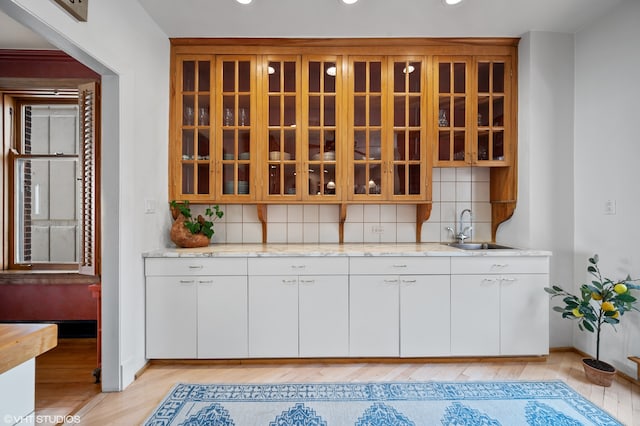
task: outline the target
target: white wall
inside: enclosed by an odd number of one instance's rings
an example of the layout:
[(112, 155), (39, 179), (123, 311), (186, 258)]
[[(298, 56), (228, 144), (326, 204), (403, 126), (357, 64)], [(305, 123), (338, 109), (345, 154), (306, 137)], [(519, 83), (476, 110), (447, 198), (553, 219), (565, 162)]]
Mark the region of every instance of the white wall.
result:
[[(574, 74), (573, 53), (574, 49), (573, 36), (568, 34), (541, 32), (529, 32), (522, 37), (519, 47), (519, 82), (518, 201), (513, 217), (499, 228), (496, 240), (516, 246), (550, 250), (554, 253), (550, 263), (550, 282), (560, 284), (573, 282), (573, 130), (573, 88)], [(554, 312), (550, 312), (550, 347), (567, 347), (572, 345), (571, 336), (572, 324), (563, 320)]]
[[(640, 1), (628, 0), (619, 5), (610, 13), (576, 34), (575, 65), (576, 70), (575, 101), (575, 274), (577, 283), (587, 282), (586, 274), (587, 258), (595, 253), (599, 254), (602, 271), (612, 279), (624, 278), (629, 272), (634, 277), (640, 277), (640, 251), (637, 246), (640, 239), (640, 196), (638, 166), (640, 155), (640, 134), (638, 130), (640, 89), (638, 78), (640, 67)], [(630, 376), (636, 376), (636, 366), (625, 358), (630, 355), (640, 355), (640, 314), (633, 312), (625, 315), (616, 332), (608, 327), (601, 343), (601, 359), (611, 363)], [(595, 336), (589, 333), (582, 333), (576, 330), (574, 336), (575, 346), (595, 356)], [(616, 201), (616, 215), (605, 215), (605, 204), (608, 199)]]
[(54, 45), (103, 75), (102, 86), (102, 220), (103, 372), (103, 391), (120, 390), (133, 381), (135, 372), (144, 365), (144, 279), (141, 253), (167, 244), (166, 230), (170, 224), (166, 214), (145, 213), (145, 200), (158, 201), (159, 212), (166, 213), (164, 201), (167, 197), (167, 161), (169, 42), (167, 38), (136, 1), (125, 0), (91, 1), (87, 23), (78, 23), (53, 2), (38, 0), (2, 0), (0, 7), (8, 15), (42, 35)]

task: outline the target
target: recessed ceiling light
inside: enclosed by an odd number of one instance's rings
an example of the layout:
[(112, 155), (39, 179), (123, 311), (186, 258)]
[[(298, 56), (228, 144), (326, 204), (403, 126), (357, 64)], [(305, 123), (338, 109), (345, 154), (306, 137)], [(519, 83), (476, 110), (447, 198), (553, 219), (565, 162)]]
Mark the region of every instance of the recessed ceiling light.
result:
[(343, 3), (348, 4), (353, 4), (357, 2), (359, 0), (341, 0)]
[(253, 1), (251, 0), (236, 0), (238, 3), (246, 5), (247, 4), (249, 4)]
[(451, 6), (460, 4), (463, 0), (443, 0), (443, 3), (448, 6)]

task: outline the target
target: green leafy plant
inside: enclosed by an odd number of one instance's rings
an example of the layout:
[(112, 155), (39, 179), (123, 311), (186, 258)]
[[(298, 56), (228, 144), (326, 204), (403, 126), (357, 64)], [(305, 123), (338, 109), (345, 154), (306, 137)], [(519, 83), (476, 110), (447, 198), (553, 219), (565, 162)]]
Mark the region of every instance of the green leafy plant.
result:
[(193, 234), (202, 234), (209, 238), (213, 236), (214, 232), (213, 225), (215, 220), (223, 217), (224, 213), (218, 205), (210, 206), (206, 208), (205, 213), (206, 218), (199, 214), (196, 218), (193, 218), (191, 210), (189, 206), (189, 201), (184, 201), (180, 202), (173, 200), (170, 204), (171, 208), (176, 211), (184, 217), (184, 226)]
[[(587, 270), (594, 279), (589, 283), (580, 285), (580, 295), (571, 294), (558, 286), (546, 287), (545, 291), (555, 297), (562, 297), (563, 305), (553, 307), (554, 311), (560, 312), (563, 318), (577, 320), (579, 329), (583, 331), (596, 332), (596, 364), (600, 365), (600, 337), (602, 326), (607, 323), (613, 327), (620, 322), (622, 315), (626, 312), (632, 310), (640, 311), (636, 306), (637, 299), (631, 294), (631, 290), (639, 290), (640, 286), (633, 284), (639, 279), (631, 279), (629, 275), (625, 279), (615, 281), (603, 276), (598, 265), (599, 258), (597, 254), (588, 259), (589, 263)], [(595, 368), (605, 369), (600, 367)]]

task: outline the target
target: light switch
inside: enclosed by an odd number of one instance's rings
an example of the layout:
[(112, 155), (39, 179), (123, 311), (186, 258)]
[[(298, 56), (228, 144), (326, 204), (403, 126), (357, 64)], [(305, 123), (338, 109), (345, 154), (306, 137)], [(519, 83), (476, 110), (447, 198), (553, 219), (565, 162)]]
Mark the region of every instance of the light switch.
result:
[(604, 213), (606, 215), (615, 215), (616, 213), (616, 201), (614, 200), (608, 200), (605, 202)]
[(156, 200), (152, 199), (145, 199), (144, 204), (145, 202), (145, 214), (152, 214), (156, 212), (157, 205)]

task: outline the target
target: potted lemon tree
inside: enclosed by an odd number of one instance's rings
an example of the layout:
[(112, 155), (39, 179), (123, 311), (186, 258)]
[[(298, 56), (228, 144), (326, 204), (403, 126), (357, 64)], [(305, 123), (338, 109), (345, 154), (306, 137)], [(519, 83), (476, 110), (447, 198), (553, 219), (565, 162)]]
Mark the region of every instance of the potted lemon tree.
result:
[(637, 299), (631, 294), (633, 290), (639, 290), (640, 286), (634, 284), (638, 279), (631, 280), (630, 276), (622, 280), (612, 280), (603, 276), (598, 265), (599, 258), (597, 254), (588, 259), (589, 264), (587, 269), (593, 280), (580, 286), (580, 295), (575, 295), (570, 293), (558, 286), (546, 287), (545, 290), (554, 297), (562, 297), (562, 304), (553, 308), (565, 318), (577, 321), (579, 329), (596, 333), (596, 358), (583, 358), (583, 367), (587, 378), (594, 383), (603, 386), (611, 386), (616, 370), (612, 365), (600, 360), (600, 340), (602, 327), (607, 324), (613, 327), (619, 323), (625, 312), (632, 310), (640, 311), (636, 306)]
[(171, 229), (170, 238), (179, 247), (185, 248), (204, 247), (208, 245), (214, 233), (214, 220), (222, 218), (224, 214), (218, 205), (207, 207), (203, 215), (199, 215), (194, 218), (189, 205), (189, 201), (178, 202), (174, 200), (170, 203), (172, 214), (175, 221)]

